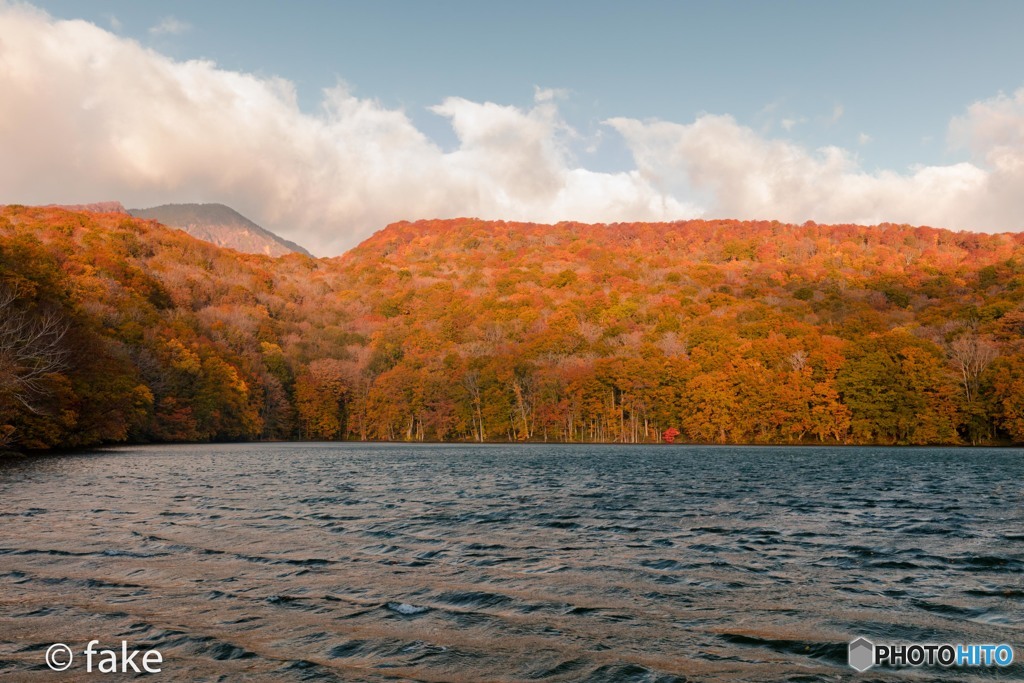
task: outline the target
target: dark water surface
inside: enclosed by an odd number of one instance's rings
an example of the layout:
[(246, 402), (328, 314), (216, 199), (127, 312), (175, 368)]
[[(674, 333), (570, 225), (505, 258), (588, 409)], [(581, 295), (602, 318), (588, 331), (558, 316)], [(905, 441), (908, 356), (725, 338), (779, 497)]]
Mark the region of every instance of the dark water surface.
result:
[[(15, 680), (92, 680), (81, 661), (61, 676), (42, 663), (47, 646), (60, 640), (80, 652), (88, 640), (162, 651), (164, 680), (671, 681), (1024, 680), (1024, 456), (1019, 450), (506, 446), (414, 446), (276, 444), (128, 448), (0, 463), (0, 677)], [(882, 641), (1011, 643), (1019, 661), (1009, 670), (874, 670), (858, 676), (846, 664), (846, 644), (858, 635)]]

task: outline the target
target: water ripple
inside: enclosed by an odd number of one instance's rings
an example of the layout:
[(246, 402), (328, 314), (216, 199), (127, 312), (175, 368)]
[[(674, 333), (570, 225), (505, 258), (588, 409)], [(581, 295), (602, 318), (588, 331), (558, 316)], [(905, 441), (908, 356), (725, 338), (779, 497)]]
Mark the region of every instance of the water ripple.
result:
[[(267, 444), (125, 448), (0, 463), (0, 675), (34, 676), (49, 642), (128, 641), (135, 647), (158, 647), (173, 678), (347, 681), (846, 681), (845, 643), (857, 636), (893, 641), (1020, 643), (1024, 613), (1024, 454), (1012, 450), (890, 449)], [(969, 680), (966, 671), (936, 669), (925, 672), (872, 671), (872, 680)], [(1002, 676), (1022, 677), (1019, 665)]]

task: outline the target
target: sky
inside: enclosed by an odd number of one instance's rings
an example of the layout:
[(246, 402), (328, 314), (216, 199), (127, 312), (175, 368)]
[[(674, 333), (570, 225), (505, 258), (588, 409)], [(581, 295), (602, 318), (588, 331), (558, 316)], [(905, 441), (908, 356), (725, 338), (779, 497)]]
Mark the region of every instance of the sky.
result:
[(338, 255), (392, 221), (464, 216), (543, 222), (665, 221), (699, 217), (861, 223), (895, 222), (987, 231), (1024, 230), (1024, 40), (1024, 2), (622, 2), (584, 1), (504, 3), (395, 1), (337, 2), (175, 2), (38, 0), (32, 4), (0, 0), (0, 203), (76, 203), (117, 200), (132, 208), (175, 202), (222, 202), (319, 255)]

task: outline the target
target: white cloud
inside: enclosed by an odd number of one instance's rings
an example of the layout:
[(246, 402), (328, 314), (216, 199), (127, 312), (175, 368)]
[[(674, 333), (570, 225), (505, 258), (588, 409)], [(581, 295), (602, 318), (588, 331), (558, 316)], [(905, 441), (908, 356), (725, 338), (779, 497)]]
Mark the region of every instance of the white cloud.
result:
[(781, 120), (780, 124), (783, 129), (788, 132), (792, 131), (794, 127), (801, 124), (806, 123), (807, 120), (804, 116), (799, 118), (785, 118)]
[(858, 136), (858, 144), (863, 146), (869, 143), (873, 140), (872, 136), (864, 132), (860, 132)]
[(157, 24), (149, 28), (149, 33), (156, 36), (169, 35), (180, 35), (192, 29), (191, 25), (172, 16), (165, 16)]
[(989, 173), (973, 164), (965, 163), (941, 167), (925, 167), (906, 175), (889, 171), (870, 175), (860, 169), (849, 152), (833, 146), (812, 152), (786, 141), (764, 139), (729, 116), (704, 115), (691, 124), (641, 121), (619, 118), (608, 122), (626, 138), (642, 175), (663, 192), (677, 194), (680, 187), (699, 192), (709, 214), (748, 219), (762, 218), (796, 222), (806, 221), (875, 223), (887, 221), (957, 227), (1017, 227), (979, 222), (978, 199), (985, 194)]
[(972, 221), (980, 226), (999, 226), (1005, 229), (1024, 229), (1024, 205), (1021, 201), (1021, 191), (1024, 186), (1024, 88), (1020, 88), (1011, 96), (1001, 93), (992, 98), (973, 103), (964, 115), (954, 119), (950, 125), (948, 137), (951, 147), (968, 149), (975, 163), (988, 170), (984, 194), (978, 197), (978, 205)]
[(57, 21), (35, 9), (0, 2), (0, 158), (18, 161), (0, 165), (0, 202), (75, 203), (113, 199), (138, 207), (178, 201), (224, 201), (269, 228), (321, 254), (337, 254), (393, 220), (458, 216), (535, 221), (676, 220), (700, 215), (824, 222), (904, 222), (963, 228), (1012, 229), (1024, 227), (1024, 207), (1012, 198), (1024, 179), (1021, 148), (1024, 94), (977, 103), (951, 126), (950, 140), (973, 151), (974, 162), (915, 169), (908, 173), (865, 173), (849, 152), (833, 147), (812, 151), (790, 142), (769, 139), (727, 116), (702, 115), (689, 124), (617, 118), (606, 123), (626, 139), (637, 168), (616, 174), (582, 169), (569, 148), (582, 139), (560, 116), (558, 103), (565, 93), (538, 89), (532, 106), (524, 108), (450, 97), (431, 109), (450, 120), (459, 145), (447, 153), (423, 134), (404, 112), (355, 95), (342, 85), (324, 92), (323, 108), (314, 116), (299, 110), (291, 82), (223, 70), (206, 61), (179, 62), (83, 21)]
[(949, 139), (951, 146), (955, 148), (967, 147), (978, 162), (988, 164), (996, 168), (1017, 168), (1024, 159), (1024, 87), (1011, 96), (1001, 93), (990, 99), (973, 103), (963, 116), (955, 118), (950, 126)]
[(206, 61), (177, 62), (83, 21), (58, 21), (24, 6), (0, 9), (0, 34), (5, 36), (0, 55), (0, 156), (20, 163), (0, 165), (0, 202), (81, 202), (111, 197), (134, 207), (177, 201), (221, 201), (320, 254), (336, 254), (394, 220), (460, 216), (546, 221), (579, 220), (675, 219), (696, 215), (696, 208), (656, 192), (638, 173), (597, 173), (575, 167), (566, 144), (576, 134), (559, 118), (556, 91), (538, 90), (530, 110), (451, 97), (433, 109), (450, 120), (460, 143), (447, 154), (415, 128), (405, 113), (353, 95), (342, 85), (325, 92), (322, 111), (313, 116), (299, 111), (292, 83), (222, 70)]

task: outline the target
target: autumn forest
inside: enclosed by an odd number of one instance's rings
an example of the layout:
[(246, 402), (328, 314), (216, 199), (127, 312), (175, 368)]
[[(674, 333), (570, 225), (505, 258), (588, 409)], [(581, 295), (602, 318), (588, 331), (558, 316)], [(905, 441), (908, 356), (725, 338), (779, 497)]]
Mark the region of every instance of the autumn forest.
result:
[(0, 209), (0, 448), (26, 450), (114, 443), (300, 439), (335, 440), (917, 444), (1003, 444), (1024, 442), (1024, 235), (963, 233), (925, 227), (788, 224), (723, 220), (657, 224), (545, 225), (463, 219), (392, 224), (340, 258), (317, 259), (297, 253), (274, 258), (222, 249), (151, 221), (120, 214), (10, 206)]

